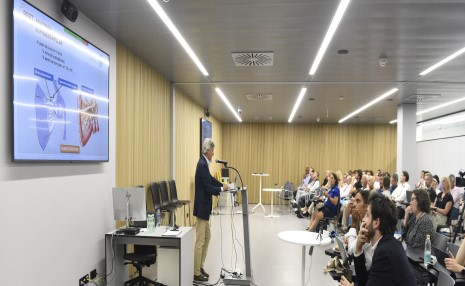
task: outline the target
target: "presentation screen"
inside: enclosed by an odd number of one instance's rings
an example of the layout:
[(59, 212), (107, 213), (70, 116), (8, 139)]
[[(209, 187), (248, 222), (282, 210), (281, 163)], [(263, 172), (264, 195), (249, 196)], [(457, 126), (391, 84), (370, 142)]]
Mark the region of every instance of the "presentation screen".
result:
[(13, 15), (13, 144), (13, 161), (93, 161), (108, 162), (109, 156), (109, 55), (99, 49), (72, 31), (63, 26), (27, 2), (19, 0), (14, 0)]
[(203, 143), (206, 138), (212, 138), (212, 123), (209, 121), (203, 118), (201, 118), (200, 121), (200, 140), (201, 138), (200, 145), (200, 151), (202, 151), (202, 147)]

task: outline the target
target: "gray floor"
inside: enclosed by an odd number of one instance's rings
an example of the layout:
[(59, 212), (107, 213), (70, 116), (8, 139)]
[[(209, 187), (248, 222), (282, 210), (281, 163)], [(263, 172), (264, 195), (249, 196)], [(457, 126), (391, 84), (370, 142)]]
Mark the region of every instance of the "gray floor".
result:
[[(308, 223), (308, 219), (299, 219), (290, 213), (286, 201), (282, 205), (274, 206), (274, 213), (281, 216), (277, 218), (266, 218), (261, 207), (256, 208), (254, 213), (249, 213), (251, 258), (252, 280), (254, 284), (262, 286), (267, 285), (273, 286), (284, 285), (301, 285), (301, 260), (302, 246), (288, 243), (279, 239), (277, 235), (280, 231), (293, 230), (304, 230)], [(211, 224), (212, 238), (205, 264), (205, 269), (210, 275), (209, 283), (214, 284), (219, 280), (221, 268), (229, 270), (239, 269), (241, 273), (245, 272), (245, 260), (243, 254), (243, 214), (231, 214), (231, 208), (223, 208), (221, 211), (222, 215), (211, 215)], [(323, 269), (330, 258), (324, 254), (324, 250), (333, 246), (315, 247), (312, 256), (306, 255), (305, 273), (306, 285), (339, 285), (330, 276), (323, 273)], [(270, 205), (265, 205), (267, 215), (270, 211)], [(251, 204), (249, 208), (250, 212), (256, 204)], [(235, 207), (235, 211), (241, 211), (241, 207)], [(221, 280), (218, 285), (224, 285)]]

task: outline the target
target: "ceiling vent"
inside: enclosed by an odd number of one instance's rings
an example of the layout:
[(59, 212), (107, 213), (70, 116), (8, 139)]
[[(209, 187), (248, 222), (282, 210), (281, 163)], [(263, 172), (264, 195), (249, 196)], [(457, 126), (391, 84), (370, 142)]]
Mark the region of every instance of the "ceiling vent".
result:
[(272, 121), (273, 117), (269, 116), (255, 116), (255, 118), (254, 116), (255, 120), (264, 121)]
[(235, 66), (241, 67), (248, 66), (273, 66), (273, 52), (234, 52), (232, 53), (231, 53)]
[(246, 94), (247, 99), (253, 101), (267, 101), (272, 100), (272, 94), (264, 94), (258, 93), (254, 93), (252, 94)]
[(403, 102), (410, 103), (418, 103), (420, 104), (424, 102), (429, 102), (434, 101), (440, 98), (441, 98), (441, 94), (412, 94), (403, 100)]

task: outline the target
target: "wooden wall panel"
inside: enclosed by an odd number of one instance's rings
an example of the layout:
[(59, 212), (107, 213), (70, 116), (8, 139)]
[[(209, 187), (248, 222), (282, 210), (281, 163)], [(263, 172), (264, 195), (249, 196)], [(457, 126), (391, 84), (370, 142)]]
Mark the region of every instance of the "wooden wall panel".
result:
[[(118, 43), (117, 48), (117, 75), (116, 126), (116, 186), (127, 187), (141, 184), (147, 186), (150, 182), (169, 179), (170, 173), (170, 83), (154, 70), (133, 54), (125, 47)], [(154, 209), (149, 191), (147, 194), (149, 209)]]
[[(239, 170), (243, 179), (249, 190), (249, 202), (254, 203), (258, 202), (259, 178), (250, 175), (255, 172), (261, 172), (270, 173), (269, 177), (263, 177), (263, 187), (272, 187), (276, 184), (283, 185), (285, 181), (290, 181), (299, 186), (305, 166), (311, 165), (319, 171), (323, 180), (324, 171), (328, 169), (345, 171), (357, 168), (375, 170), (379, 169), (394, 172), (396, 165), (396, 127), (385, 125), (330, 125), (326, 124), (299, 125), (277, 124), (249, 124), (223, 123), (223, 158)], [(262, 200), (266, 203), (270, 203), (270, 194), (262, 193)]]

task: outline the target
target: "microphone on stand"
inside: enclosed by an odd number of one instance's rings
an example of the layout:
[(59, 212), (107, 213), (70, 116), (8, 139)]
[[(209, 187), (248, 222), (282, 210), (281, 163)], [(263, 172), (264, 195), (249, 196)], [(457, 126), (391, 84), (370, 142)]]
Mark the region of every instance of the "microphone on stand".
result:
[(222, 164), (226, 167), (228, 163), (227, 161), (217, 159), (215, 162), (217, 163), (221, 163)]

